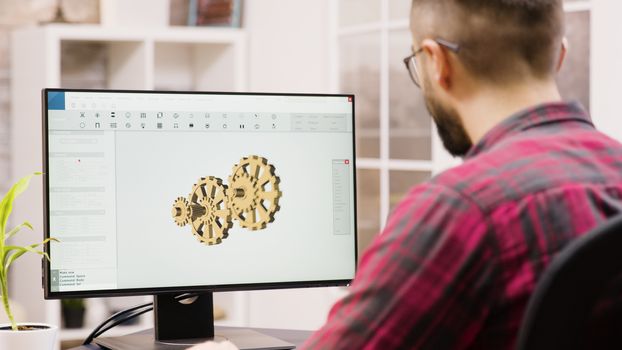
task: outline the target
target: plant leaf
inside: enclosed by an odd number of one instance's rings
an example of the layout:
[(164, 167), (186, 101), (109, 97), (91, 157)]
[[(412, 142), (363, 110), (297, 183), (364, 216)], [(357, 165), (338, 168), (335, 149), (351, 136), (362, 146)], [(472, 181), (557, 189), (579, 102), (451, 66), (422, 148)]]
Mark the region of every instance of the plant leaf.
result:
[(47, 259), (48, 257), (49, 256), (45, 252), (34, 249), (30, 248), (32, 247), (26, 246), (28, 247), (16, 247), (16, 249), (12, 249), (11, 251), (15, 251), (11, 254), (7, 253), (6, 257), (8, 257), (6, 262), (4, 265), (5, 270), (8, 270), (12, 263), (17, 259), (23, 255), (28, 252), (30, 252), (45, 256)]
[(8, 269), (13, 262), (20, 257), (26, 253), (28, 251), (25, 249), (22, 250), (17, 252), (15, 252), (12, 254), (6, 253), (8, 254), (4, 256), (7, 257), (8, 257), (6, 262), (4, 265), (5, 271), (8, 271)]
[[(9, 267), (13, 262), (24, 254), (30, 252), (42, 255), (49, 261), (50, 259), (48, 254), (42, 251), (34, 249), (37, 247), (45, 244), (52, 241), (57, 242), (61, 242), (57, 239), (52, 237), (46, 239), (40, 243), (34, 244), (27, 246), (23, 247), (17, 246), (5, 246), (4, 251), (6, 262), (3, 262), (5, 271), (8, 271)], [(11, 251), (15, 251), (14, 253), (10, 254)]]
[(27, 221), (9, 231), (7, 234), (6, 240), (7, 239), (12, 237), (16, 234), (23, 228), (25, 227), (31, 229), (29, 230), (33, 230), (33, 226), (28, 222)]
[(0, 204), (0, 240), (3, 245), (5, 238), (6, 224), (10, 215), (12, 211), (14, 199), (18, 196), (28, 187), (30, 180), (33, 176), (41, 174), (37, 172), (26, 176), (17, 181), (5, 195)]

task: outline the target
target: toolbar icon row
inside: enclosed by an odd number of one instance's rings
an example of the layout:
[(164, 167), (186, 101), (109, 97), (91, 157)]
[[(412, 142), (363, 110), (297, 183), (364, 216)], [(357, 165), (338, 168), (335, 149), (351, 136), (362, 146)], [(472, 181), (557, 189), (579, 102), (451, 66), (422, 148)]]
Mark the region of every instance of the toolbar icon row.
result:
[(204, 119), (211, 120), (215, 118), (228, 119), (235, 117), (239, 119), (251, 119), (256, 120), (268, 118), (276, 121), (278, 118), (277, 114), (242, 113), (215, 113), (211, 112), (201, 113), (186, 112), (188, 113), (176, 112), (155, 112), (155, 114), (144, 112), (132, 112), (128, 111), (119, 113), (117, 111), (103, 112), (89, 112), (79, 111), (80, 118), (88, 118), (92, 117), (98, 119), (107, 116), (110, 118), (117, 118), (119, 114), (123, 116), (127, 119), (132, 119), (136, 117), (140, 119), (147, 119), (151, 116), (155, 116), (158, 119), (164, 119), (170, 117), (174, 119), (178, 119), (182, 117), (186, 119), (200, 119), (199, 116), (202, 115)]
[[(206, 123), (202, 124), (190, 123), (183, 123), (175, 122), (171, 124), (173, 129), (178, 129), (182, 128), (191, 129), (200, 128), (201, 126), (205, 129), (218, 129), (218, 127), (223, 130), (233, 130), (237, 129), (242, 130), (252, 129), (256, 130), (267, 129), (277, 129), (278, 125), (274, 123), (266, 127), (259, 124), (248, 125), (246, 124), (231, 124), (227, 123), (219, 124)], [(127, 129), (133, 129), (137, 128), (144, 129), (149, 129), (151, 126), (144, 122), (138, 123), (124, 122), (126, 123), (119, 123)], [(117, 129), (120, 124), (116, 122), (104, 123), (96, 122), (92, 124), (94, 129), (100, 129), (105, 126), (111, 129)], [(155, 125), (155, 129), (164, 129), (164, 123), (158, 121)], [(87, 127), (87, 122), (80, 122), (78, 126), (82, 129)]]

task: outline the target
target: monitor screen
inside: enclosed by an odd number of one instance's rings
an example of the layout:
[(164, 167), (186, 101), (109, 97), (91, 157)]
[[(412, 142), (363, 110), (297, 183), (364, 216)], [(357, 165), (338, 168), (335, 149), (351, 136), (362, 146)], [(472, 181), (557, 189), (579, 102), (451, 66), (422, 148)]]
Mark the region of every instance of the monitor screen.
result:
[(45, 264), (46, 297), (149, 294), (193, 290), (235, 290), (347, 284), (354, 276), (356, 261), (356, 231), (354, 145), (354, 97), (349, 95), (222, 93), (47, 89), (43, 91), (44, 112), (45, 224), (47, 237), (55, 237), (61, 242), (48, 245), (51, 262)]

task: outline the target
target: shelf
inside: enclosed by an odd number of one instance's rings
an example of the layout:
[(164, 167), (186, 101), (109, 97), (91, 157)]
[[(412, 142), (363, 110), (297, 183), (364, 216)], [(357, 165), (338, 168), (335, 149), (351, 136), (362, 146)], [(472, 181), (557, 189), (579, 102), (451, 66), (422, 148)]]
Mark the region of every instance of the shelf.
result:
[[(21, 29), (13, 33), (12, 41), (21, 57), (32, 57), (30, 61), (19, 65), (18, 71), (37, 68), (46, 75), (44, 87), (80, 87), (79, 76), (94, 76), (94, 81), (82, 87), (91, 88), (184, 90), (243, 91), (246, 85), (246, 64), (247, 40), (245, 30), (240, 28), (196, 27), (129, 28), (92, 25), (51, 24)], [(85, 51), (89, 47), (96, 48), (101, 54), (81, 63), (64, 64), (64, 52), (67, 47)], [(33, 86), (35, 78), (26, 81), (22, 84)], [(71, 70), (70, 75), (58, 68)], [(101, 71), (106, 77), (99, 77)]]
[[(11, 33), (11, 94), (12, 118), (11, 128), (12, 170), (17, 174), (25, 174), (42, 168), (41, 119), (41, 88), (50, 87), (133, 89), (163, 89), (241, 91), (246, 90), (247, 68), (247, 37), (244, 29), (203, 27), (148, 27), (130, 28), (87, 25), (50, 24), (44, 26), (21, 28)], [(42, 300), (40, 281), (23, 279), (13, 284), (15, 299), (24, 305), (29, 318), (57, 325), (61, 323), (60, 304), (57, 300), (47, 301)], [(33, 182), (14, 209), (14, 217), (28, 217), (35, 227), (42, 228), (43, 206), (34, 206), (30, 203), (41, 203), (43, 190), (41, 182)], [(245, 298), (242, 292), (218, 296), (229, 317), (224, 323), (243, 325), (247, 323)], [(108, 312), (100, 306), (98, 310), (92, 307), (87, 307), (86, 329), (62, 329), (59, 333), (59, 340), (63, 341), (84, 339)], [(26, 256), (15, 269), (13, 276), (38, 274), (41, 268), (41, 259)], [(153, 326), (153, 316), (148, 316), (137, 325), (117, 327), (105, 334), (111, 336), (139, 331)], [(27, 244), (23, 237), (17, 237), (17, 244)]]
[(177, 27), (155, 28), (135, 28), (107, 27), (96, 25), (48, 24), (44, 26), (32, 28), (27, 30), (46, 32), (46, 35), (56, 37), (62, 40), (103, 41), (143, 41), (148, 40), (164, 42), (197, 43), (231, 43), (244, 39), (246, 35), (244, 30), (239, 28), (199, 27)]

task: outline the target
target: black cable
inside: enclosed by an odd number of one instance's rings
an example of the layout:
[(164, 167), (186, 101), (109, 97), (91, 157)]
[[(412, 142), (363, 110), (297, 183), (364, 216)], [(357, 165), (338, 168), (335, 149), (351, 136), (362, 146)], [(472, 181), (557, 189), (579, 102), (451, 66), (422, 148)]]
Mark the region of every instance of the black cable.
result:
[[(142, 304), (117, 312), (98, 325), (84, 340), (83, 345), (87, 345), (102, 334), (120, 324), (145, 313), (153, 310), (153, 302), (152, 302)], [(194, 293), (185, 293), (183, 294), (173, 297), (178, 301), (180, 301), (198, 296), (200, 294)], [(143, 308), (147, 309), (141, 310)]]
[(153, 310), (153, 307), (148, 307), (148, 308), (141, 310), (132, 313), (126, 317), (115, 321), (108, 326), (103, 328), (98, 332), (95, 334), (93, 338), (97, 338), (98, 337), (104, 333), (120, 324), (121, 324), (131, 319)]
[(97, 326), (93, 330), (86, 338), (82, 345), (90, 344), (95, 337), (98, 332), (108, 324), (114, 321), (120, 317), (133, 311), (146, 307), (152, 307), (153, 303), (149, 302), (132, 307), (128, 309), (122, 310), (112, 315)]

